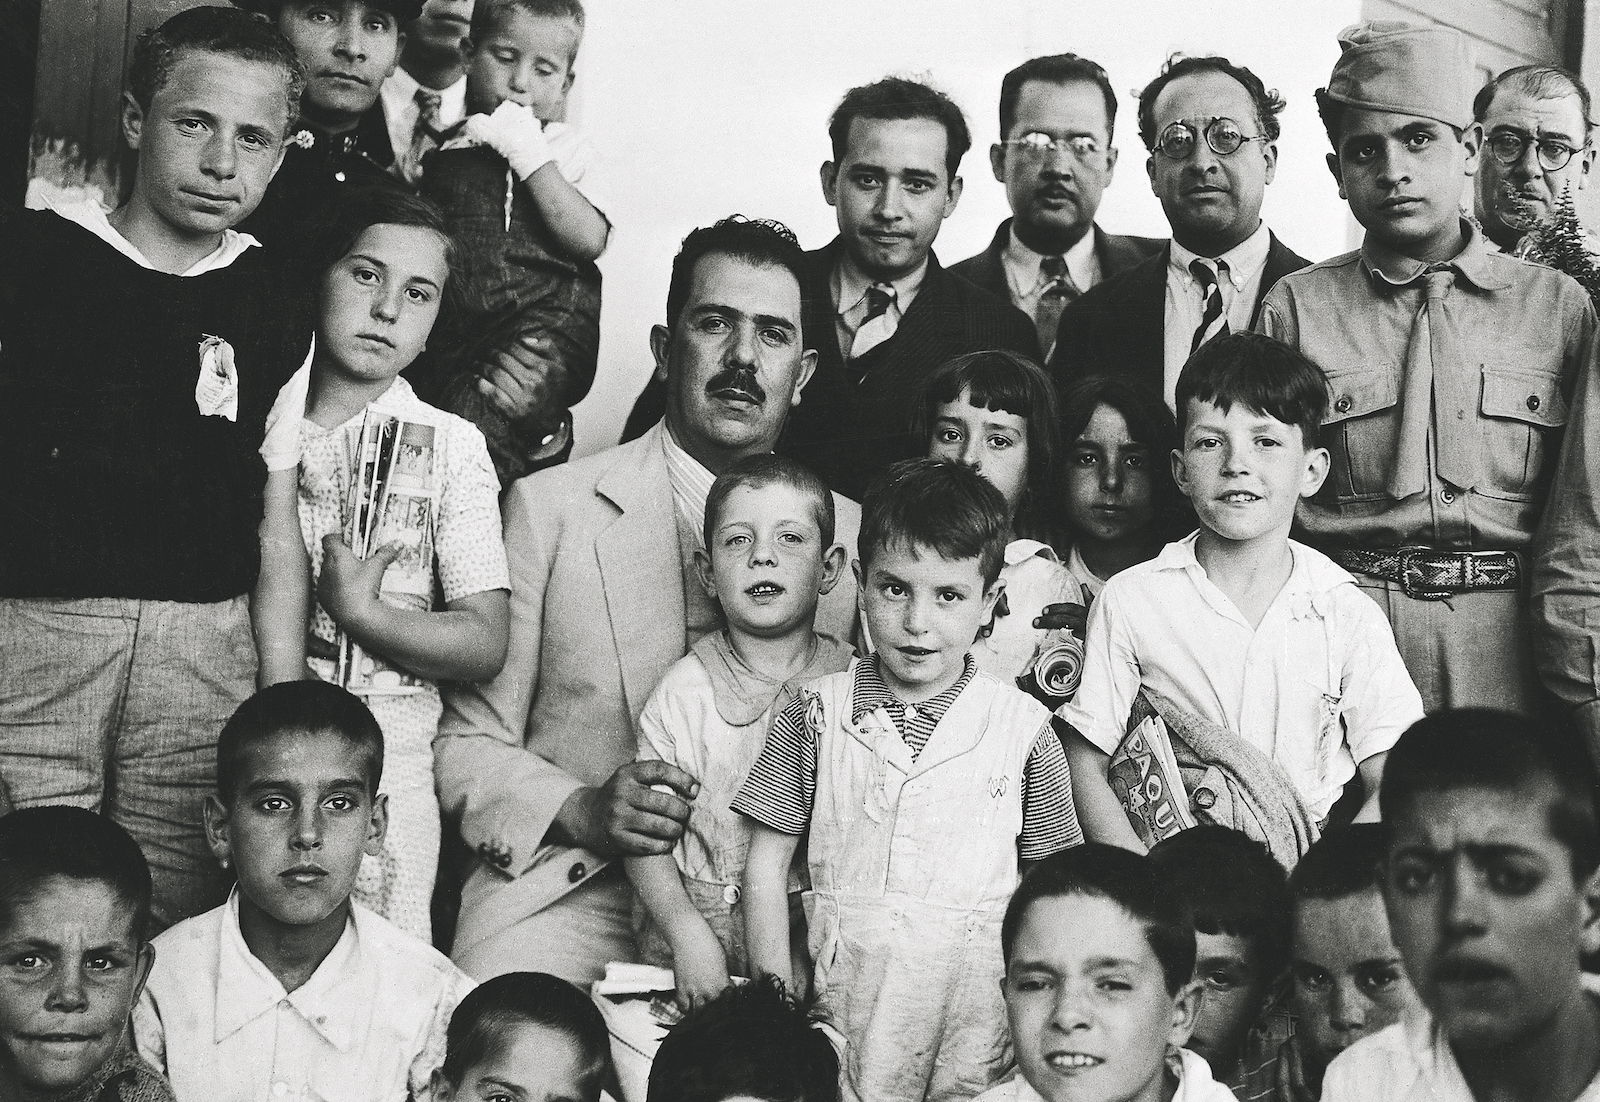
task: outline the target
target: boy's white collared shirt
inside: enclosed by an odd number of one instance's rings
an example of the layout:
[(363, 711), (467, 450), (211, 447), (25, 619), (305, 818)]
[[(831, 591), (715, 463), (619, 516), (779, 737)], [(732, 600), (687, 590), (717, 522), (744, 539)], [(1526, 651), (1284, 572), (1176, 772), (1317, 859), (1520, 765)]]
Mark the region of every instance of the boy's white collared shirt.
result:
[[(1475, 1102), (1449, 1044), (1426, 1009), (1418, 1005), (1399, 1022), (1361, 1040), (1336, 1057), (1327, 1070), (1321, 1102)], [(1600, 1076), (1596, 1077), (1573, 1102), (1600, 1102)], [(1600, 976), (1584, 974), (1581, 982), (1591, 998), (1600, 998)]]
[(443, 1061), (446, 1027), (457, 1003), (475, 984), (435, 950), (354, 903), (342, 937), (306, 983), (290, 993), (246, 946), (239, 926), (237, 890), (225, 905), (171, 928), (155, 939), (157, 962), (134, 1013), (134, 1036), (141, 1055), (168, 1076), (179, 1102), (389, 1102), (411, 1096), (420, 1102), (431, 1097), (430, 1075)]
[(1361, 760), (1386, 750), (1424, 713), (1420, 697), (1401, 660), (1387, 618), (1347, 573), (1320, 552), (1290, 540), (1293, 562), (1290, 576), (1255, 629), (1208, 577), (1195, 556), (1196, 533), (1165, 547), (1157, 558), (1122, 571), (1107, 582), (1089, 615), (1082, 680), (1076, 696), (1057, 713), (1104, 753), (1112, 754), (1123, 737), (1134, 696), (1146, 686), (1180, 707), (1228, 728), (1285, 769), (1315, 820), (1324, 819)]
[[(1216, 1081), (1207, 1062), (1201, 1056), (1186, 1049), (1178, 1049), (1176, 1056), (1168, 1055), (1168, 1065), (1177, 1075), (1179, 1084), (1171, 1102), (1237, 1102), (1237, 1097), (1228, 1087)], [(974, 1102), (1044, 1102), (1043, 1097), (1018, 1073), (1014, 1078), (998, 1085), (978, 1097)]]

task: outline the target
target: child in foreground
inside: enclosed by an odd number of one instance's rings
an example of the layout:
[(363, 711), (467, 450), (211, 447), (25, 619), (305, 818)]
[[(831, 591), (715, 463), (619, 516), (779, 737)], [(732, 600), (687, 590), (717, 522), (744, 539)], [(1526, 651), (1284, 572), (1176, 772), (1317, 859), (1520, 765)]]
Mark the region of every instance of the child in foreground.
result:
[(40, 806), (0, 816), (0, 1097), (10, 1102), (171, 1102), (173, 1095), (166, 1081), (125, 1042), (129, 1020), (154, 958), (143, 931), (149, 918), (152, 880), (138, 845), (121, 827), (94, 812), (66, 806)]
[(1231, 1102), (1236, 1096), (1214, 1080), (1205, 1060), (1182, 1046), (1190, 1035), (1202, 997), (1191, 977), (1195, 960), (1195, 941), (1185, 908), (1147, 858), (1107, 845), (1089, 843), (1047, 859), (1027, 874), (1006, 910), (1003, 931), (1005, 1006), (1020, 1075), (980, 1096), (979, 1102)]
[(1366, 795), (1360, 818), (1375, 818), (1384, 753), (1407, 724), (1421, 715), (1421, 705), (1382, 613), (1346, 573), (1323, 555), (1288, 538), (1297, 504), (1321, 485), (1329, 463), (1317, 435), (1329, 401), (1326, 378), (1307, 358), (1261, 334), (1239, 333), (1208, 341), (1186, 364), (1176, 386), (1182, 447), (1173, 454), (1175, 481), (1193, 504), (1201, 526), (1196, 533), (1110, 580), (1090, 612), (1084, 676), (1077, 696), (1057, 713), (1074, 730), (1067, 742), (1077, 804), (1090, 838), (1145, 849), (1108, 775), (1112, 756), (1123, 741), (1136, 695), (1142, 693), (1170, 728), (1182, 728), (1193, 754), (1177, 757), (1198, 781), (1213, 769), (1233, 778), (1209, 789), (1219, 806), (1240, 809), (1239, 822), (1260, 821), (1262, 839), (1285, 866), (1298, 858), (1359, 768)]
[(1420, 1098), (1446, 1102), (1586, 1102), (1600, 1096), (1600, 979), (1582, 972), (1581, 959), (1600, 950), (1600, 847), (1592, 779), (1572, 732), (1495, 710), (1463, 710), (1433, 715), (1411, 727), (1393, 748), (1381, 795), (1383, 818), (1389, 832), (1382, 888), (1394, 939), (1422, 1004), (1385, 1030), (1359, 1041), (1331, 1062), (1324, 1083), (1323, 1102), (1398, 1102)]
[(847, 551), (834, 541), (833, 497), (816, 476), (793, 460), (762, 454), (742, 461), (718, 477), (706, 499), (703, 549), (694, 553), (702, 584), (720, 607), (727, 629), (704, 636), (668, 671), (645, 705), (640, 722), (639, 756), (666, 760), (698, 778), (700, 786), (688, 828), (670, 855), (631, 858), (625, 863), (645, 911), (639, 946), (645, 962), (673, 968), (680, 1002), (685, 1008), (722, 990), (731, 974), (747, 975), (743, 910), (738, 905), (750, 835), (749, 823), (729, 807), (761, 749), (772, 716), (795, 698), (800, 684), (847, 667), (852, 656), (849, 644), (813, 632), (817, 603), (842, 578)]
[(1290, 899), (1286, 875), (1262, 844), (1233, 829), (1202, 824), (1159, 842), (1148, 855), (1156, 874), (1182, 902), (1195, 929), (1196, 957), (1193, 980), (1203, 995), (1187, 1047), (1204, 1057), (1216, 1078), (1230, 1087), (1241, 1102), (1281, 1102), (1277, 1093), (1279, 1057), (1294, 1032), (1284, 997), (1291, 935)]
[[(354, 898), (426, 942), (431, 940), (430, 907), (442, 830), (434, 782), (432, 744), (443, 707), (434, 681), (483, 681), (498, 672), (507, 648), (509, 582), (497, 500), (499, 488), (480, 432), (468, 422), (420, 401), (400, 374), (426, 345), (451, 279), (455, 247), (436, 208), (395, 187), (355, 195), (338, 207), (319, 241), (324, 254), (317, 344), (300, 443), (299, 516), (317, 584), (317, 604), (311, 625), (313, 641), (334, 655), (342, 631), (383, 668), (371, 680), (412, 675), (404, 692), (377, 692), (365, 697), (384, 732), (390, 824), (378, 855), (364, 863)], [(353, 480), (366, 468), (359, 458), (364, 420), (388, 416), (424, 427), (429, 434), (427, 480), (417, 482), (432, 518), (407, 522), (401, 537), (360, 560), (345, 540)], [(336, 660), (321, 657), (311, 667), (324, 681), (338, 679)]]
[(1292, 1063), (1282, 1068), (1293, 1100), (1320, 1096), (1328, 1062), (1362, 1038), (1381, 1031), (1418, 1007), (1415, 991), (1393, 940), (1380, 889), (1381, 867), (1385, 857), (1386, 833), (1381, 824), (1354, 824), (1328, 831), (1314, 844), (1289, 877), (1294, 910), (1292, 1009), (1297, 1023)]
[(743, 894), (750, 966), (792, 984), (788, 898), (790, 863), (803, 833), (812, 887), (804, 899), (818, 1008), (847, 1039), (844, 1076), (846, 1098), (886, 1102), (969, 1098), (1000, 1080), (1011, 1065), (1000, 1024), (1000, 921), (1022, 866), (1080, 842), (1064, 757), (1043, 705), (979, 671), (968, 650), (994, 599), (1010, 525), (1005, 500), (994, 486), (959, 465), (924, 459), (896, 463), (874, 484), (863, 507), (856, 572), (861, 610), (877, 649), (874, 655), (808, 685), (778, 716), (733, 808), (753, 820)]
[(450, 1018), (443, 1064), (433, 1075), (433, 1102), (498, 1102), (502, 1099), (530, 1102), (598, 1102), (611, 1072), (609, 1038), (601, 1013), (589, 997), (565, 981), (544, 973), (514, 972), (493, 977), (465, 995)]
[(839, 1061), (830, 1039), (773, 977), (767, 977), (747, 984), (734, 985), (692, 1011), (663, 1039), (651, 1068), (646, 1102), (733, 1102), (756, 1099), (766, 1102), (840, 1102)]
[(449, 1015), (473, 983), (434, 949), (349, 899), (364, 854), (380, 853), (387, 823), (387, 800), (379, 791), (384, 749), (382, 732), (369, 710), (350, 692), (309, 679), (275, 685), (245, 701), (225, 726), (218, 743), (217, 793), (206, 805), (206, 830), (217, 859), (237, 872), (238, 885), (227, 904), (167, 930), (156, 940), (157, 961), (135, 1013), (134, 1032), (141, 1055), (167, 1073), (179, 1102), (257, 1102), (261, 1097), (385, 1102), (410, 1095), (421, 1102), (431, 1099), (432, 1073), (441, 1064)]
[[(594, 202), (599, 171), (594, 147), (564, 118), (586, 15), (580, 0), (478, 0), (472, 16), (467, 55), (466, 120), (423, 165), (422, 193), (441, 205), (451, 231), (463, 240), (462, 274), (479, 298), (453, 328), (462, 342), (430, 367), (441, 387), (430, 398), (478, 424), (486, 437), (503, 483), (565, 459), (572, 447), (570, 408), (590, 389), (597, 363), (602, 276), (594, 263), (608, 244), (611, 223)], [(516, 383), (491, 361), (492, 353), (516, 341), (542, 358), (546, 373), (531, 386)]]

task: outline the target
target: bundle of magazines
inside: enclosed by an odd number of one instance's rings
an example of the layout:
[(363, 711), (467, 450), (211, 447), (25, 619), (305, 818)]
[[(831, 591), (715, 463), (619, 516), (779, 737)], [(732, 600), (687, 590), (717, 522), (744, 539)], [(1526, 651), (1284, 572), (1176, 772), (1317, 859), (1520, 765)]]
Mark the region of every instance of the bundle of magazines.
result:
[[(434, 537), (438, 499), (434, 469), (434, 428), (369, 409), (351, 443), (349, 488), (343, 516), (345, 540), (360, 559), (393, 545), (400, 552), (384, 574), (379, 594), (386, 603), (423, 612), (431, 608), (434, 595)], [(422, 691), (423, 681), (368, 652), (341, 630), (336, 682), (357, 695), (405, 695)]]

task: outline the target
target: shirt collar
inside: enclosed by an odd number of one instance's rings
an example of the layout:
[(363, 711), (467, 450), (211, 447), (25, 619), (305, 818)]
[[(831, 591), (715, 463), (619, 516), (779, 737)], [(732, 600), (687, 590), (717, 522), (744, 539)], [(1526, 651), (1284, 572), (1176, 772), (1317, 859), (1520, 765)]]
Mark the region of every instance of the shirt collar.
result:
[[(391, 117), (403, 111), (417, 112), (415, 95), (422, 87), (418, 81), (401, 66), (397, 66), (394, 71), (383, 83), (380, 90), (386, 110)], [(441, 117), (448, 120), (458, 120), (465, 112), (466, 77), (463, 73), (456, 81), (442, 89), (428, 89), (437, 92), (441, 97), (440, 108)]]
[[(30, 198), (37, 201), (38, 208), (48, 210), (86, 230), (144, 268), (156, 271), (154, 266), (137, 247), (111, 225), (106, 210), (92, 198), (84, 194), (46, 187), (37, 189)], [(219, 246), (179, 275), (190, 277), (227, 267), (248, 249), (260, 245), (252, 235), (224, 228)]]
[[(857, 664), (852, 687), (852, 721), (859, 722), (861, 718), (880, 707), (903, 712), (906, 704), (891, 692), (881, 678), (879, 656), (875, 654)], [(932, 698), (915, 706), (920, 714), (931, 718), (934, 725), (940, 722), (957, 696), (964, 690), (975, 674), (976, 664), (970, 652), (963, 656), (963, 670), (956, 682)]]
[[(1040, 289), (1040, 266), (1044, 256), (1020, 241), (1013, 220), (1002, 259), (1013, 289), (1019, 295), (1028, 295)], [(1095, 231), (1093, 225), (1063, 255), (1068, 275), (1080, 291), (1086, 291), (1098, 282), (1099, 267), (1095, 249)]]
[(669, 480), (674, 496), (675, 505), (679, 515), (694, 531), (697, 544), (703, 545), (703, 534), (706, 503), (715, 475), (679, 445), (669, 424), (665, 426), (661, 435)]
[(348, 1051), (357, 1039), (359, 1018), (372, 1010), (376, 976), (360, 950), (362, 927), (371, 921), (353, 902), (342, 935), (305, 984), (288, 993), (278, 979), (249, 949), (242, 936), (239, 920), (238, 887), (230, 895), (221, 924), (214, 1012), (214, 1042), (219, 1043), (287, 1001), (313, 1030), (340, 1051)]
[[(1458, 274), (1481, 290), (1502, 290), (1511, 286), (1510, 281), (1496, 272), (1491, 257), (1493, 250), (1476, 225), (1469, 219), (1462, 218), (1460, 223), (1468, 237), (1461, 251), (1446, 264)], [(1412, 282), (1433, 265), (1401, 254), (1378, 241), (1369, 232), (1364, 238), (1360, 251), (1362, 262), (1373, 281), (1401, 287)]]
[(868, 288), (880, 283), (886, 283), (895, 290), (895, 306), (903, 315), (919, 291), (928, 270), (928, 257), (912, 272), (892, 281), (874, 280), (858, 270), (846, 252), (841, 248), (833, 276), (837, 293), (838, 314), (843, 315), (858, 306), (865, 297)]
[(1252, 234), (1242, 242), (1218, 257), (1207, 257), (1194, 253), (1173, 239), (1169, 254), (1169, 269), (1186, 280), (1185, 286), (1195, 281), (1189, 267), (1194, 259), (1227, 261), (1228, 279), (1236, 291), (1242, 291), (1264, 268), (1270, 248), (1271, 233), (1263, 221)]
[(1052, 562), (1058, 562), (1059, 558), (1053, 548), (1038, 540), (1020, 538), (1009, 541), (1004, 552), (1004, 562), (1006, 566), (1014, 566), (1035, 557), (1042, 557)]

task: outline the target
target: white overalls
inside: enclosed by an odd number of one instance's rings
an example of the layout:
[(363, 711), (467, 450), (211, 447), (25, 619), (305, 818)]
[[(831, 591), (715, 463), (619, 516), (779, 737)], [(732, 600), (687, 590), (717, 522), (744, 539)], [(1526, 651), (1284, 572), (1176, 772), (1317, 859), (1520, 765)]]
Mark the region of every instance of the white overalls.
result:
[(1012, 1064), (999, 982), (1003, 973), (999, 933), (1004, 910), (1019, 878), (1018, 843), (1023, 823), (1022, 782), (1029, 753), (1047, 715), (1041, 705), (979, 672), (956, 698), (915, 761), (888, 712), (880, 707), (851, 721), (853, 670), (819, 679), (806, 688), (808, 725), (817, 733), (817, 783), (807, 849), (813, 889), (804, 896), (819, 1004), (847, 1039), (844, 1075), (847, 1098), (871, 1102), (921, 1102), (972, 1098), (997, 1082)]

